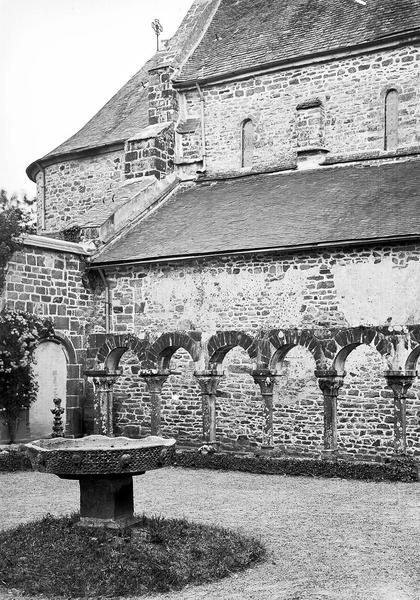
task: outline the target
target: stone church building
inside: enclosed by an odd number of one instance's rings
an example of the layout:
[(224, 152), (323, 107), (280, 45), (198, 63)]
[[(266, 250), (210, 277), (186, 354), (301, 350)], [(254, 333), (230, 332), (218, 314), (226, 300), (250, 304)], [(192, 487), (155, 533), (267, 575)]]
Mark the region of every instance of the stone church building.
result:
[(181, 447), (212, 445), (220, 452), (319, 457), (336, 456), (377, 462), (398, 454), (420, 457), (420, 386), (416, 377), (420, 346), (420, 0), (313, 0), (195, 0), (177, 32), (79, 132), (26, 169), (38, 188), (38, 235), (25, 238), (25, 248), (10, 261), (3, 305), (52, 318), (57, 335), (40, 343), (36, 368), (42, 384), (22, 438), (48, 434), (53, 394), (62, 396), (69, 436), (97, 432), (138, 437), (152, 433), (175, 437)]

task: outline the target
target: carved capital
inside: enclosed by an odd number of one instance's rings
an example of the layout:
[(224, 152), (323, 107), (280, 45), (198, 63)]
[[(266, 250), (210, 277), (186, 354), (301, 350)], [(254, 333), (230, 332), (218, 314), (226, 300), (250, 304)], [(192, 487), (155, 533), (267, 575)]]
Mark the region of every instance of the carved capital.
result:
[(276, 379), (281, 376), (272, 371), (268, 370), (259, 370), (253, 372), (252, 376), (255, 382), (260, 388), (263, 396), (268, 395), (272, 395)]
[(211, 396), (216, 394), (220, 382), (224, 376), (223, 374), (218, 374), (210, 372), (195, 372), (194, 374), (200, 387), (202, 394), (205, 395)]
[(96, 391), (103, 392), (111, 391), (118, 378), (121, 374), (121, 371), (110, 372), (106, 370), (92, 370), (84, 372), (86, 376), (92, 379)]
[(417, 375), (417, 371), (385, 371), (384, 374), (387, 384), (392, 390), (396, 398), (405, 398), (408, 391), (415, 381)]
[(149, 392), (153, 393), (157, 393), (161, 392), (163, 386), (171, 373), (161, 373), (141, 372), (140, 376), (145, 382), (147, 386)]
[(315, 375), (318, 380), (318, 384), (324, 396), (337, 397), (340, 389), (343, 386), (344, 382), (345, 373), (338, 375), (336, 371), (316, 370)]
[(119, 376), (111, 375), (107, 375), (105, 376), (97, 377), (93, 377), (93, 382), (96, 391), (101, 392), (108, 392), (112, 391), (115, 384)]

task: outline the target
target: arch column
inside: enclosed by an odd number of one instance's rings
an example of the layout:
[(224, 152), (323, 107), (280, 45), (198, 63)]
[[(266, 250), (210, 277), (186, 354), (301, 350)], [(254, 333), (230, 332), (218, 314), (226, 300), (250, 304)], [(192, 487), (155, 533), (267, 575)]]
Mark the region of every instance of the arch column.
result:
[(194, 375), (196, 378), (200, 387), (202, 396), (202, 420), (203, 442), (205, 444), (216, 446), (216, 395), (219, 384), (224, 375), (211, 372), (195, 372)]
[(269, 370), (261, 370), (259, 371), (254, 371), (252, 374), (255, 383), (259, 385), (263, 401), (264, 422), (263, 429), (263, 440), (262, 444), (264, 448), (268, 450), (274, 448), (273, 429), (273, 395), (275, 380), (281, 376)]
[(93, 380), (94, 390), (94, 434), (110, 436), (114, 436), (113, 425), (113, 387), (121, 372), (109, 372), (104, 370), (102, 371), (87, 371), (85, 374)]
[(151, 434), (153, 435), (160, 436), (162, 432), (161, 427), (161, 404), (162, 406), (161, 394), (162, 388), (170, 374), (170, 372), (165, 373), (153, 372), (140, 372), (140, 377), (145, 381), (151, 400)]
[(337, 452), (337, 400), (339, 392), (344, 383), (345, 373), (338, 375), (336, 371), (322, 370), (316, 370), (315, 375), (318, 380), (318, 384), (323, 394), (324, 402), (324, 453), (326, 456), (333, 455)]
[(385, 371), (384, 376), (388, 386), (393, 391), (394, 399), (394, 452), (398, 455), (406, 453), (406, 403), (407, 393), (413, 384), (417, 375), (417, 371)]

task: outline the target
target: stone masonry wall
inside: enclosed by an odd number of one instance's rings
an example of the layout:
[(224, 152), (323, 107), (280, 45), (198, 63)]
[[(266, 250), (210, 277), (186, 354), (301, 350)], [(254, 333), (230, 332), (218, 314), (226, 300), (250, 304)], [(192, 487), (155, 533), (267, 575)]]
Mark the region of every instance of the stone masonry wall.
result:
[[(275, 168), (291, 158), (300, 140), (298, 107), (315, 98), (319, 99), (325, 112), (322, 136), (326, 148), (333, 153), (384, 149), (384, 116), (385, 94), (388, 89), (396, 88), (399, 93), (399, 146), (418, 145), (420, 138), (420, 93), (418, 65), (420, 60), (420, 51), (418, 47), (406, 47), (318, 64), (249, 78), (239, 81), (204, 87), (207, 167), (208, 174), (234, 172), (240, 169), (241, 122), (250, 117), (255, 126), (255, 144), (252, 168), (256, 170)], [(186, 96), (186, 118), (199, 117), (200, 111), (198, 91), (187, 91)]]
[(147, 139), (137, 140), (129, 140), (127, 143), (127, 151), (125, 155), (124, 171), (126, 180), (135, 177), (154, 176), (158, 179), (164, 178), (169, 173), (173, 171), (174, 153), (174, 135), (173, 126), (170, 126), (159, 135)]
[(45, 168), (45, 186), (43, 186), (43, 176), (40, 172), (37, 177), (38, 197), (38, 223), (42, 223), (41, 214), (41, 199), (45, 192), (45, 211), (46, 215), (44, 231), (38, 230), (39, 235), (45, 232), (58, 232), (71, 225), (72, 220), (98, 204), (111, 202), (113, 193), (122, 182), (123, 150), (95, 156), (63, 161)]
[(84, 374), (86, 359), (86, 351), (87, 335), (95, 331), (103, 331), (103, 304), (101, 296), (93, 294), (85, 288), (83, 281), (84, 265), (79, 256), (74, 254), (51, 251), (36, 247), (27, 246), (14, 255), (8, 266), (5, 290), (0, 300), (0, 308), (5, 306), (11, 310), (26, 311), (52, 320), (56, 334), (63, 342), (68, 359), (67, 370), (67, 393), (66, 397), (67, 419), (74, 433), (80, 433), (82, 426), (82, 413), (85, 396), (85, 381)]
[(113, 300), (113, 332), (155, 333), (173, 330), (199, 330), (207, 332), (234, 329), (253, 332), (263, 329), (326, 326), (384, 325), (390, 321), (399, 325), (420, 323), (420, 308), (417, 301), (420, 291), (420, 245), (404, 244), (393, 247), (372, 247), (304, 252), (294, 255), (280, 254), (230, 256), (203, 260), (132, 266), (109, 271)]
[[(420, 245), (404, 244), (393, 247), (379, 247), (307, 252), (293, 255), (270, 254), (241, 256), (121, 268), (108, 274), (112, 286), (113, 331), (134, 333), (152, 340), (164, 331), (200, 329), (206, 337), (218, 330), (238, 329), (256, 335), (261, 329), (375, 325), (402, 325), (419, 323), (420, 315), (417, 299), (420, 292)], [(384, 365), (373, 347), (361, 346), (350, 354), (345, 366), (347, 374), (339, 396), (338, 437), (340, 454), (372, 460), (393, 453), (393, 396), (383, 377)], [(280, 375), (274, 392), (274, 439), (276, 452), (303, 455), (319, 455), (322, 448), (323, 422), (323, 398), (314, 374), (315, 364), (312, 356), (303, 348), (297, 347), (289, 352), (279, 368)], [(261, 395), (251, 376), (252, 362), (243, 350), (236, 348), (229, 352), (222, 363), (225, 376), (219, 387), (217, 402), (217, 435), (223, 448), (250, 451), (261, 445), (263, 416)], [(178, 437), (181, 443), (199, 443), (201, 413), (199, 389), (192, 376), (193, 364), (184, 351), (179, 351), (170, 364), (180, 374), (169, 378), (163, 389), (163, 432)], [(407, 435), (408, 453), (420, 456), (420, 398), (417, 386), (411, 393), (408, 401)], [(142, 431), (147, 431), (149, 418), (140, 392), (136, 392), (136, 412), (122, 402), (121, 423), (140, 426)], [(135, 386), (130, 382), (118, 384), (120, 393), (132, 394)]]

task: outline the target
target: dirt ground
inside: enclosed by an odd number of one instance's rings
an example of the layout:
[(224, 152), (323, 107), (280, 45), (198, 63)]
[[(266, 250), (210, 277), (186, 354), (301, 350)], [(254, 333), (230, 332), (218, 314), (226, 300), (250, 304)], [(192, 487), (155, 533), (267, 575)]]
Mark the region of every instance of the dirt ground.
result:
[[(239, 575), (204, 586), (186, 588), (182, 592), (153, 596), (155, 600), (420, 600), (420, 484), (370, 483), (356, 481), (285, 477), (205, 470), (197, 471), (170, 468), (135, 478), (135, 511), (178, 517), (240, 529), (262, 539), (271, 553), (268, 561)], [(5, 528), (40, 517), (48, 512), (56, 515), (75, 511), (78, 507), (78, 483), (39, 473), (0, 474), (0, 527)], [(0, 600), (22, 598), (17, 591), (5, 591), (0, 589)]]

